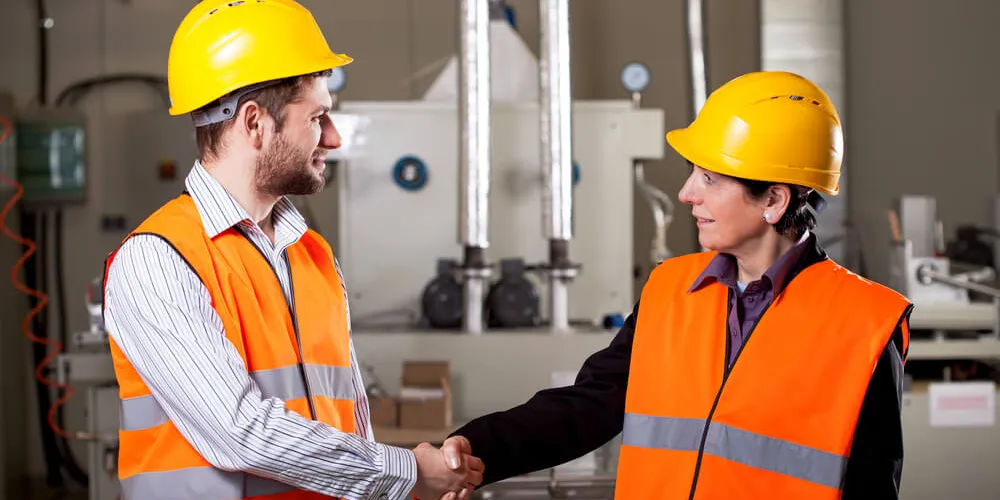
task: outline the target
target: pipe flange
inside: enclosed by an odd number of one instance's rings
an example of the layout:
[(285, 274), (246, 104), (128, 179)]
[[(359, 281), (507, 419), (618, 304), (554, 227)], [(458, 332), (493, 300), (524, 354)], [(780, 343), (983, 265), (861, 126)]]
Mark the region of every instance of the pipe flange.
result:
[(916, 270), (916, 275), (918, 282), (926, 286), (933, 284), (934, 280), (927, 272), (928, 271), (935, 272), (939, 271), (933, 263), (925, 263), (918, 266)]
[(567, 280), (571, 280), (578, 276), (580, 271), (578, 265), (573, 267), (553, 268), (548, 269), (547, 271), (550, 277), (554, 278)]
[(399, 159), (394, 166), (392, 170), (392, 177), (394, 182), (401, 188), (408, 191), (417, 191), (423, 188), (427, 182), (428, 178), (428, 170), (425, 163), (418, 157), (412, 155), (408, 155)]
[(461, 268), (461, 273), (464, 278), (469, 279), (488, 279), (493, 275), (493, 271), (491, 267), (485, 265), (480, 267), (465, 267)]
[(559, 264), (555, 265), (548, 263), (529, 266), (525, 269), (553, 278), (571, 280), (578, 276), (581, 270), (582, 265), (578, 263)]

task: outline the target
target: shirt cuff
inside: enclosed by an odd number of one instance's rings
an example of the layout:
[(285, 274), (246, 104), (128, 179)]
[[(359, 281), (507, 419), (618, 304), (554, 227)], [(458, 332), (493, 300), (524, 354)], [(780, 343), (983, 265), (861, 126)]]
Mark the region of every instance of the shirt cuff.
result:
[(410, 493), (417, 481), (417, 470), (415, 457), (412, 451), (408, 449), (382, 444), (376, 444), (382, 449), (382, 470), (373, 483), (374, 487), (369, 497), (373, 499), (390, 500), (410, 500)]

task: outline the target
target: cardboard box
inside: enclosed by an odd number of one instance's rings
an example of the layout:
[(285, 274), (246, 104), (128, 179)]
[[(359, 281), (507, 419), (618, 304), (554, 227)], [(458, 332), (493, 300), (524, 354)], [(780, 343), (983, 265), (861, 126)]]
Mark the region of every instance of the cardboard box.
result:
[(399, 403), (396, 398), (390, 397), (379, 397), (377, 398), (372, 398), (369, 402), (371, 418), (372, 427), (394, 428), (399, 425)]
[(404, 361), (399, 397), (399, 427), (406, 429), (427, 429), (431, 430), (452, 428), (452, 402), (450, 384), (450, 367), (448, 361)]

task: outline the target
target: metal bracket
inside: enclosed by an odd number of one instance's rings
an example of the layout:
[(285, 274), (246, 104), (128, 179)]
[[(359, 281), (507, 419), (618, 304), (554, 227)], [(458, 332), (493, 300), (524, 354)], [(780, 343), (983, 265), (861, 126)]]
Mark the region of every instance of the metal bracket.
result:
[(71, 381), (76, 382), (107, 383), (116, 381), (113, 362), (109, 353), (87, 353), (79, 352), (60, 354), (57, 358), (57, 381), (61, 384), (67, 384)]

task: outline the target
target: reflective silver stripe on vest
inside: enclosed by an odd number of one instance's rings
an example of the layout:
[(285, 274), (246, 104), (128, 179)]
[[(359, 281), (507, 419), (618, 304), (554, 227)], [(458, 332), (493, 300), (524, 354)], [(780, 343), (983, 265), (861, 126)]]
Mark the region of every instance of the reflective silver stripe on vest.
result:
[[(262, 398), (278, 398), (284, 401), (305, 398), (307, 393), (298, 364), (277, 369), (254, 371), (251, 376), (260, 389)], [(305, 369), (315, 396), (323, 396), (328, 398), (353, 401), (355, 397), (353, 386), (353, 370), (349, 367), (306, 364)], [(168, 422), (167, 415), (151, 395), (122, 399), (120, 410), (121, 430), (134, 431), (152, 428)]]
[[(750, 432), (712, 421), (705, 444), (704, 453), (730, 460), (745, 465), (787, 475), (828, 487), (840, 489), (848, 458), (842, 456), (771, 437)], [(623, 444), (636, 447), (697, 452), (705, 423), (705, 419), (659, 417), (626, 413), (623, 434)]]
[(239, 498), (271, 495), (295, 490), (296, 489), (283, 483), (248, 474), (222, 471), (211, 467), (197, 467), (164, 472), (143, 473), (121, 480), (122, 500), (230, 500)]
[(347, 400), (351, 401), (355, 400), (355, 394), (353, 382), (353, 372), (351, 368), (338, 366), (306, 364), (305, 370), (315, 396), (325, 396), (330, 399)]
[(160, 406), (151, 395), (122, 399), (119, 409), (120, 428), (125, 431), (134, 431), (146, 429), (158, 426), (166, 423), (169, 419)]

